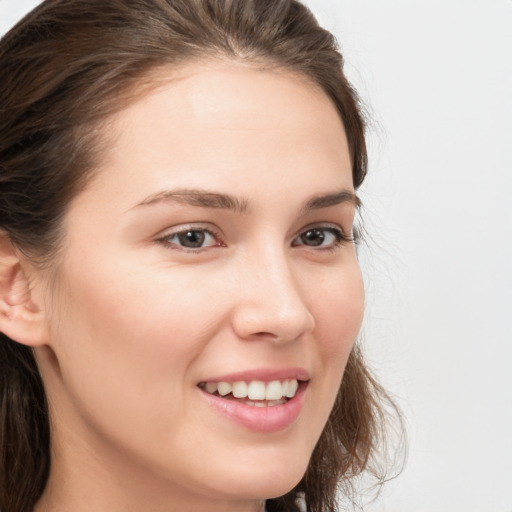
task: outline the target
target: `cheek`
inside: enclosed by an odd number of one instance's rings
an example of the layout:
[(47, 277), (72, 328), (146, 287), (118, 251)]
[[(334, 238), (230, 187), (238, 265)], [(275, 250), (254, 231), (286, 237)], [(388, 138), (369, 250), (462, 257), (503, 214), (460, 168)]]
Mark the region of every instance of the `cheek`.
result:
[(320, 333), (319, 340), (319, 349), (329, 365), (343, 368), (361, 327), (364, 311), (364, 289), (361, 274), (358, 266), (354, 264), (350, 268), (344, 269), (338, 274), (336, 279), (325, 280), (320, 292), (316, 296), (314, 302), (314, 313), (317, 329)]
[(157, 279), (149, 272), (144, 273), (113, 266), (103, 269), (99, 264), (94, 267), (81, 266), (81, 272), (71, 271), (60, 295), (60, 319), (54, 323), (53, 340), (65, 391), (70, 395), (71, 401), (87, 412), (91, 421), (116, 424), (136, 424), (139, 417), (158, 419), (161, 426), (168, 431), (179, 426), (172, 423), (178, 409), (185, 411), (187, 394), (196, 385), (191, 380), (187, 371), (201, 353), (215, 326), (214, 319), (218, 318), (208, 289), (183, 280)]
[[(130, 367), (133, 376), (147, 371), (149, 366), (153, 375), (164, 373), (168, 376), (170, 367), (178, 375), (200, 352), (205, 338), (212, 327), (211, 317), (215, 316), (206, 310), (215, 307), (215, 302), (207, 298), (207, 291), (198, 287), (188, 287), (187, 283), (171, 282), (167, 283), (161, 279), (152, 280), (150, 275), (139, 275), (131, 273), (116, 278), (110, 274), (104, 281), (99, 274), (92, 279), (75, 281), (70, 287), (73, 291), (68, 299), (65, 318), (71, 331), (70, 336), (63, 339), (63, 348), (69, 356), (78, 359), (86, 352), (97, 359), (98, 366), (108, 367), (112, 373), (120, 366)], [(185, 294), (181, 293), (183, 288), (190, 290)], [(109, 286), (104, 286), (103, 282), (110, 282)]]
[(357, 337), (361, 326), (364, 310), (364, 290), (359, 266), (355, 264), (339, 272), (332, 273), (329, 279), (324, 280), (320, 292), (312, 296), (312, 306), (314, 310), (316, 335), (313, 340), (316, 346), (317, 367), (322, 378), (312, 380), (310, 385), (312, 393), (316, 398), (317, 402), (311, 406), (316, 409), (312, 416), (316, 420), (308, 426), (317, 438), (321, 433), (330, 414), (340, 386), (348, 359)]

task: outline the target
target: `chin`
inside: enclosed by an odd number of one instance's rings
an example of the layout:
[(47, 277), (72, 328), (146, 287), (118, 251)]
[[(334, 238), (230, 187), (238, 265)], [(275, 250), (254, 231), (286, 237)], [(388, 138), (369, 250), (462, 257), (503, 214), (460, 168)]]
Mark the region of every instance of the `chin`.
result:
[(309, 460), (301, 464), (297, 463), (294, 456), (291, 459), (285, 458), (278, 461), (269, 458), (250, 468), (237, 469), (236, 472), (226, 479), (226, 484), (230, 494), (234, 494), (240, 499), (267, 499), (279, 497), (291, 491), (302, 479), (306, 471)]

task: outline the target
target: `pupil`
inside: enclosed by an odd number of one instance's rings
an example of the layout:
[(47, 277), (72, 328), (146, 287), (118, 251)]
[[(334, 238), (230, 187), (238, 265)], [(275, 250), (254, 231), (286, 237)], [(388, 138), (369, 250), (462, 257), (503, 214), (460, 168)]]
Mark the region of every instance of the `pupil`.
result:
[(313, 229), (308, 231), (302, 235), (302, 241), (306, 244), (312, 246), (318, 246), (322, 244), (325, 238), (324, 234), (321, 230), (317, 229)]
[(178, 235), (181, 244), (186, 247), (195, 248), (201, 247), (204, 242), (205, 236), (204, 232), (198, 231), (188, 231)]

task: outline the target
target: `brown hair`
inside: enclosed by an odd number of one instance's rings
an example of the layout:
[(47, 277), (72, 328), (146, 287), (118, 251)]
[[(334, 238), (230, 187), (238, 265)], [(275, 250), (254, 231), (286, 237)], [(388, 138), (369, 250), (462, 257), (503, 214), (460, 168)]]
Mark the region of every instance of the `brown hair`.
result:
[[(15, 246), (39, 265), (50, 265), (59, 248), (61, 220), (71, 199), (82, 189), (101, 156), (102, 123), (133, 100), (143, 84), (150, 84), (153, 70), (193, 59), (221, 56), (280, 67), (297, 73), (318, 84), (333, 101), (345, 126), (353, 167), (353, 181), (356, 188), (364, 181), (367, 163), (363, 121), (356, 94), (343, 74), (343, 60), (333, 36), (319, 26), (307, 8), (296, 0), (46, 0), (5, 36), (0, 45), (0, 228)], [(381, 478), (374, 456), (382, 439), (384, 419), (382, 401), (392, 402), (371, 376), (356, 345), (351, 354), (334, 408), (313, 454), (307, 472), (297, 487), (282, 497), (266, 501), (268, 511), (295, 511), (297, 497), (302, 496), (309, 512), (336, 511), (336, 493), (340, 488), (349, 494), (351, 480), (366, 470)], [(50, 428), (44, 388), (31, 350), (0, 334), (0, 509), (6, 512), (30, 512), (44, 489), (50, 469)]]

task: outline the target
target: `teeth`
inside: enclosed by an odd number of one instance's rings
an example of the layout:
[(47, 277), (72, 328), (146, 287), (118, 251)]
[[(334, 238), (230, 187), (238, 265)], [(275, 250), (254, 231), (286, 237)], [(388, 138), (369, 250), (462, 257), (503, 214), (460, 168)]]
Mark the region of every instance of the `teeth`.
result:
[(247, 396), (251, 400), (265, 400), (265, 383), (261, 381), (251, 381), (248, 386)]
[(242, 381), (241, 382), (237, 382), (233, 383), (233, 388), (232, 393), (235, 398), (243, 398), (247, 397), (248, 393), (248, 387), (246, 383)]
[(288, 387), (286, 395), (286, 397), (291, 398), (294, 396), (298, 388), (298, 381), (296, 380), (289, 380), (288, 383)]
[(262, 381), (249, 381), (251, 382), (238, 381), (233, 383), (225, 382), (209, 382), (201, 384), (201, 387), (211, 394), (217, 393), (221, 396), (225, 396), (231, 393), (234, 398), (248, 398), (251, 405), (258, 406), (267, 406), (260, 402), (251, 402), (254, 401), (278, 401), (284, 398), (293, 398), (297, 391), (299, 384), (296, 378), (282, 381), (277, 380), (266, 383)]
[(245, 400), (244, 403), (251, 406), (256, 407), (262, 408), (267, 407), (271, 407), (277, 405), (281, 405), (287, 402), (284, 398), (279, 400), (267, 401), (255, 401)]
[(281, 399), (283, 395), (282, 386), (280, 381), (271, 381), (273, 382), (268, 383), (266, 387), (265, 394), (265, 399), (268, 400), (277, 400)]
[(211, 394), (215, 393), (217, 391), (218, 387), (217, 383), (212, 382), (208, 382), (205, 386), (206, 391)]
[(219, 394), (222, 396), (224, 396), (232, 392), (232, 386), (230, 383), (224, 382), (219, 382), (217, 385)]

